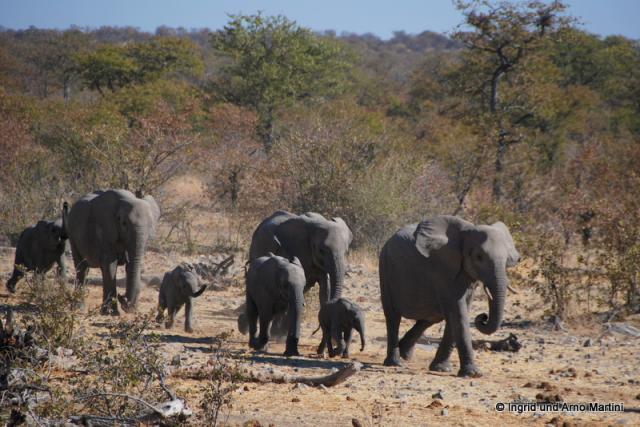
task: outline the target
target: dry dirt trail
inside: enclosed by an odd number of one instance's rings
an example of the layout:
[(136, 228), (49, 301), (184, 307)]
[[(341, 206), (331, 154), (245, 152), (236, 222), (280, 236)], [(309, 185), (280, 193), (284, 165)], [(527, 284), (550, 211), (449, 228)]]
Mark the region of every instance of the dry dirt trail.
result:
[[(345, 296), (355, 301), (365, 310), (367, 321), (367, 348), (361, 353), (356, 342), (352, 347), (352, 359), (363, 362), (363, 370), (344, 383), (328, 389), (288, 384), (239, 384), (226, 422), (231, 425), (240, 425), (255, 419), (262, 425), (290, 426), (313, 425), (349, 426), (356, 417), (363, 425), (406, 426), (439, 425), (540, 425), (567, 421), (574, 425), (640, 425), (640, 413), (529, 413), (497, 412), (495, 408), (497, 402), (534, 401), (539, 393), (568, 402), (623, 402), (626, 408), (640, 408), (640, 339), (612, 333), (597, 341), (603, 326), (595, 324), (557, 332), (540, 320), (540, 309), (529, 300), (530, 292), (523, 288), (518, 295), (509, 295), (506, 309), (505, 326), (490, 339), (504, 338), (510, 333), (516, 334), (524, 347), (517, 353), (476, 351), (477, 363), (484, 374), (482, 378), (466, 379), (428, 372), (427, 367), (435, 352), (435, 344), (423, 344), (416, 349), (413, 359), (401, 368), (382, 367), (386, 347), (384, 318), (379, 300), (377, 272), (374, 263), (359, 264), (353, 259), (345, 287)], [(346, 362), (341, 359), (320, 359), (314, 354), (320, 335), (310, 336), (316, 327), (315, 314), (307, 315), (302, 326), (301, 357), (283, 358), (284, 343), (272, 343), (268, 354), (252, 354), (247, 345), (247, 338), (237, 331), (235, 309), (244, 301), (242, 270), (236, 267), (235, 276), (224, 279), (231, 285), (218, 290), (207, 290), (195, 303), (195, 334), (183, 332), (183, 311), (178, 315), (173, 329), (166, 330), (158, 324), (154, 332), (160, 335), (162, 349), (169, 362), (175, 354), (181, 354), (181, 367), (205, 364), (209, 357), (209, 338), (225, 331), (232, 332), (227, 345), (234, 358), (242, 363), (272, 367), (285, 372), (307, 375), (323, 374)], [(182, 261), (195, 261), (199, 257), (187, 257), (176, 254), (149, 252), (145, 259), (144, 276), (160, 275)], [(194, 424), (199, 425), (197, 410), (203, 384), (198, 381), (174, 379), (169, 383), (195, 410)], [(22, 302), (20, 294), (8, 295), (3, 284), (10, 273), (13, 257), (9, 250), (0, 254), (0, 276), (3, 282), (0, 292), (0, 305), (4, 307)], [(154, 311), (157, 303), (157, 288), (146, 285), (141, 295), (140, 312)], [(96, 338), (104, 329), (104, 318), (94, 316), (82, 321), (87, 335)], [(99, 285), (90, 285), (86, 306), (90, 310), (100, 305), (101, 291)], [(486, 310), (486, 296), (478, 291), (472, 309), (473, 315)], [(442, 325), (435, 325), (425, 332), (426, 338), (440, 339)], [(98, 269), (92, 269), (90, 275), (99, 282)], [(474, 339), (487, 339), (473, 329)], [(589, 337), (594, 341), (591, 347), (582, 346)], [(457, 353), (452, 359), (454, 373), (457, 369)], [(637, 327), (640, 318), (626, 320)], [(443, 396), (442, 400), (431, 397), (438, 392)], [(404, 322), (401, 330), (406, 330), (411, 323)], [(118, 277), (125, 277), (121, 267)]]

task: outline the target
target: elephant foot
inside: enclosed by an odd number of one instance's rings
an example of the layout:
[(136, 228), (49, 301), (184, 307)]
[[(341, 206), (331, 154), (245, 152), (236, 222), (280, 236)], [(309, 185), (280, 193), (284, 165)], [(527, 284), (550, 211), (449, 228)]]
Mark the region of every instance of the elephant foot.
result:
[(8, 281), (6, 284), (6, 288), (11, 294), (15, 294), (16, 290), (16, 283), (11, 281)]
[(390, 366), (399, 367), (403, 366), (399, 358), (400, 357), (395, 356), (393, 357), (386, 357), (383, 363), (384, 366)]
[(401, 358), (408, 361), (412, 358), (415, 347), (414, 345), (410, 345), (405, 342), (400, 341), (399, 346), (399, 353)]
[(117, 298), (123, 310), (127, 313), (135, 313), (136, 309), (135, 304), (134, 304), (128, 300), (126, 296), (118, 295), (117, 294)]
[(103, 303), (103, 304), (100, 309), (100, 314), (103, 315), (119, 316), (120, 314), (117, 305), (118, 304), (114, 302), (116, 301), (110, 301)]
[(342, 358), (349, 358), (349, 353), (347, 352), (343, 352), (342, 354)]
[(300, 356), (300, 354), (298, 350), (298, 345), (299, 339), (293, 336), (288, 336), (287, 338), (284, 356), (288, 357), (293, 356)]
[(185, 327), (185, 329), (184, 329), (186, 333), (193, 333), (194, 331), (192, 327)]
[(461, 377), (468, 377), (477, 378), (482, 376), (482, 374), (480, 370), (473, 364), (467, 364), (462, 366), (458, 372), (458, 376)]
[(173, 326), (173, 321), (168, 320), (168, 321), (165, 322), (165, 329), (171, 329)]
[(320, 345), (316, 350), (316, 354), (319, 355), (323, 355), (324, 353), (324, 346)]
[(429, 370), (437, 372), (451, 372), (452, 370), (450, 362), (447, 360), (443, 361), (438, 362), (434, 361), (430, 364), (429, 369)]

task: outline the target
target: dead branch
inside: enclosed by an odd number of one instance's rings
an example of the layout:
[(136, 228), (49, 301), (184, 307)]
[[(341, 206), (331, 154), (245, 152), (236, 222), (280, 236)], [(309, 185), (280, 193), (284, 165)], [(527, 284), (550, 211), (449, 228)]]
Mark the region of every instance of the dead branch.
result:
[(274, 370), (270, 371), (260, 371), (248, 369), (243, 369), (243, 374), (247, 376), (248, 381), (264, 383), (301, 383), (312, 386), (317, 386), (322, 385), (328, 387), (334, 386), (344, 382), (350, 377), (360, 371), (363, 365), (359, 362), (353, 362), (344, 367), (327, 375), (311, 377), (292, 375), (280, 372)]
[[(132, 400), (147, 408), (142, 413), (132, 419), (126, 419), (119, 417), (111, 417), (88, 415), (72, 416), (69, 420), (73, 423), (83, 425), (114, 425), (115, 422), (120, 423), (131, 420), (132, 424), (143, 423), (149, 423), (154, 421), (163, 420), (178, 416), (188, 416), (192, 415), (192, 411), (187, 407), (186, 403), (183, 399), (177, 398), (163, 403), (158, 406), (152, 404), (138, 397), (127, 394), (119, 393), (103, 393), (97, 393), (83, 396), (78, 400), (87, 400), (96, 397), (118, 397)], [(166, 387), (163, 387), (167, 393), (170, 393)], [(104, 422), (104, 424), (97, 424), (94, 422)]]
[(495, 351), (518, 352), (522, 348), (522, 344), (518, 340), (517, 336), (514, 334), (510, 334), (507, 338), (500, 340), (474, 340), (472, 344), (474, 349)]

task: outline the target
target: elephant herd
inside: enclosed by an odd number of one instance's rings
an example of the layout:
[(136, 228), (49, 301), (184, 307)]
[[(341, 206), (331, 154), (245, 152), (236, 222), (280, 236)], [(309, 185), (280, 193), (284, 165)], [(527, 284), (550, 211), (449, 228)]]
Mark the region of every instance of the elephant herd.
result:
[[(429, 326), (445, 320), (444, 334), (430, 367), (433, 371), (451, 371), (449, 357), (456, 346), (460, 363), (459, 376), (481, 376), (474, 362), (470, 331), (469, 306), (476, 282), (481, 282), (488, 297), (489, 312), (475, 317), (475, 327), (484, 334), (493, 334), (501, 325), (508, 282), (506, 269), (518, 263), (519, 256), (508, 228), (501, 221), (490, 225), (475, 225), (455, 216), (437, 216), (404, 227), (392, 235), (380, 251), (379, 268), (381, 299), (387, 330), (387, 352), (384, 365), (399, 366), (402, 359), (410, 359), (417, 340)], [(353, 328), (360, 334), (362, 351), (365, 345), (364, 315), (358, 306), (342, 297), (348, 252), (353, 236), (344, 220), (309, 212), (300, 215), (278, 210), (259, 224), (252, 236), (245, 276), (246, 304), (238, 319), (239, 331), (249, 334), (249, 347), (259, 351), (266, 350), (272, 328), (279, 328), (287, 334), (285, 356), (299, 355), (298, 346), (305, 291), (317, 283), (320, 287), (320, 309), (318, 317), (323, 336), (316, 352), (348, 357)], [(127, 312), (135, 310), (140, 290), (140, 273), (147, 242), (153, 236), (160, 214), (159, 206), (151, 196), (141, 198), (125, 190), (109, 190), (90, 193), (76, 201), (70, 209), (65, 201), (60, 221), (41, 221), (22, 232), (16, 250), (14, 271), (6, 285), (9, 292), (15, 292), (16, 282), (29, 270), (43, 275), (57, 263), (59, 275), (65, 276), (64, 252), (65, 240), (69, 239), (78, 284), (84, 284), (88, 268), (100, 268), (103, 280), (102, 314), (118, 315), (118, 303)], [(165, 308), (170, 316), (165, 325), (171, 328), (176, 311), (185, 305), (185, 331), (192, 332), (192, 300), (204, 292), (206, 286), (198, 286), (197, 276), (184, 266), (177, 266), (174, 270), (165, 274), (159, 289), (158, 320), (162, 319)], [(124, 264), (126, 273), (126, 290), (123, 296), (116, 292), (116, 269)], [(399, 326), (402, 318), (414, 320), (415, 324), (399, 340)]]

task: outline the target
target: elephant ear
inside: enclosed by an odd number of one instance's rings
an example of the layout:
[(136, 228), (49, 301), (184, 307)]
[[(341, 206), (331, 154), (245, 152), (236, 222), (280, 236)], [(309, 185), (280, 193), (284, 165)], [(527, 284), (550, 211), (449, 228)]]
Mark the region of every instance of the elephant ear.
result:
[(333, 217), (332, 220), (333, 221), (339, 224), (344, 227), (348, 234), (348, 242), (349, 246), (351, 244), (353, 239), (353, 235), (350, 229), (346, 223), (342, 218), (338, 217)]
[(154, 229), (161, 215), (161, 212), (159, 207), (157, 203), (154, 198), (150, 195), (147, 195), (142, 198), (144, 199), (148, 204), (150, 208), (152, 216), (154, 220)]
[(507, 226), (502, 222), (498, 221), (491, 226), (499, 231), (503, 238), (503, 243), (505, 244), (507, 251), (507, 267), (513, 267), (518, 263), (520, 259), (520, 255), (515, 246), (514, 242), (510, 233)]
[(414, 234), (416, 248), (422, 255), (429, 258), (435, 250), (436, 251), (449, 243), (449, 238), (448, 231), (452, 223), (447, 219), (450, 217), (439, 216), (423, 221), (419, 223)]

